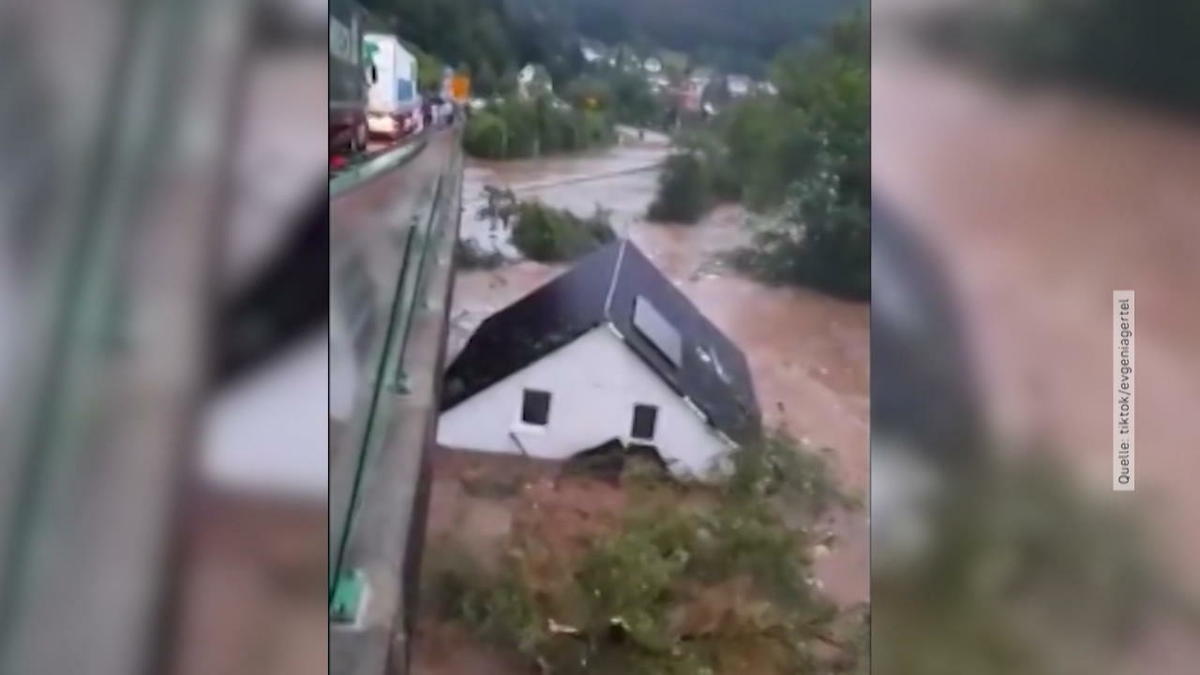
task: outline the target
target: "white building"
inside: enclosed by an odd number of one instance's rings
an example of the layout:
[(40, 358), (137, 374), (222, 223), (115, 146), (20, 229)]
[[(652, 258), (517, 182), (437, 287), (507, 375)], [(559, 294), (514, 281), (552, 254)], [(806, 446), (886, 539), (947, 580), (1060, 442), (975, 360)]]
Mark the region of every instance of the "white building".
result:
[(656, 74), (663, 72), (663, 64), (658, 58), (652, 57), (648, 57), (643, 64), (644, 69), (647, 73)]
[(692, 71), (688, 77), (687, 83), (692, 88), (701, 92), (705, 90), (712, 81), (714, 76), (711, 70), (704, 68), (697, 68)]
[(759, 432), (760, 418), (747, 362), (742, 352), (695, 308), (632, 243), (622, 239), (586, 256), (567, 272), (484, 321), (447, 371), (437, 443), (449, 448), (562, 460), (615, 440), (626, 446), (654, 449), (676, 475), (703, 477), (720, 457)]
[(527, 64), (518, 72), (518, 93), (523, 99), (553, 93), (553, 85), (549, 74), (543, 65)]
[(748, 96), (755, 82), (750, 77), (743, 75), (729, 75), (726, 79), (726, 85), (731, 96), (737, 98)]
[(703, 94), (707, 85), (707, 80), (696, 77), (691, 77), (683, 83), (679, 90), (679, 98), (680, 106), (685, 110), (693, 113), (697, 113), (701, 111), (701, 105), (703, 98)]
[(590, 63), (594, 63), (606, 58), (608, 51), (602, 44), (586, 40), (581, 42), (580, 47), (581, 54), (586, 62)]

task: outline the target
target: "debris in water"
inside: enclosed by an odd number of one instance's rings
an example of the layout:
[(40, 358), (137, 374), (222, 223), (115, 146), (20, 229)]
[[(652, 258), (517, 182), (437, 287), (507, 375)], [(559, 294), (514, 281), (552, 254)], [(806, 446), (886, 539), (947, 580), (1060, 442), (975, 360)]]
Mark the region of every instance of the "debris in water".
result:
[(552, 618), (548, 618), (548, 631), (552, 634), (559, 634), (575, 636), (582, 636), (582, 631), (575, 627), (564, 624), (560, 624)]

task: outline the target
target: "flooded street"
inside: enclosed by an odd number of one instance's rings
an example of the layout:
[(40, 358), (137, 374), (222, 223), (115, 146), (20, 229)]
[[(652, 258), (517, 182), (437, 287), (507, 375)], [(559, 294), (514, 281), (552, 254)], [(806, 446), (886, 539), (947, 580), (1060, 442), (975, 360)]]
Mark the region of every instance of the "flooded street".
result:
[[(718, 262), (717, 255), (747, 242), (746, 213), (739, 205), (720, 205), (694, 226), (647, 223), (644, 215), (656, 192), (657, 170), (653, 167), (670, 151), (663, 138), (647, 138), (601, 152), (539, 161), (469, 162), (464, 189), (463, 237), (507, 253), (502, 232), (493, 239), (488, 223), (475, 218), (486, 185), (511, 188), (520, 199), (534, 199), (587, 216), (599, 205), (612, 211), (613, 227), (629, 237), (712, 321), (746, 352), (766, 426), (781, 428), (820, 447), (831, 448), (831, 459), (852, 493), (865, 497), (868, 485), (869, 379), (869, 305), (842, 301), (805, 289), (768, 286), (736, 275)], [(455, 285), (448, 358), (452, 358), (483, 319), (560, 273), (565, 267), (520, 260), (495, 270), (459, 270)], [(839, 541), (830, 555), (817, 560), (818, 574), (831, 596), (843, 603), (867, 600), (869, 564), (867, 519), (865, 510), (832, 525)]]

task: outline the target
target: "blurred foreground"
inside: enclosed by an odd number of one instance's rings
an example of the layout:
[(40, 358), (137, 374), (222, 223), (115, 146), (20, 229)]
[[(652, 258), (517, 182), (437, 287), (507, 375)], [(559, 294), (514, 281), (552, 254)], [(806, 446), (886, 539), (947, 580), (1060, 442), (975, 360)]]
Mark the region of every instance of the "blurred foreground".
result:
[[(1166, 2), (1161, 13), (1134, 2), (922, 3), (894, 0), (873, 6), (873, 162), (875, 205), (873, 340), (873, 671), (879, 673), (1193, 673), (1200, 658), (1200, 547), (1192, 533), (1200, 505), (1190, 479), (1200, 467), (1189, 412), (1200, 406), (1200, 320), (1191, 309), (1199, 285), (1200, 127), (1190, 122), (1193, 79), (1182, 64), (1195, 61), (1195, 3)], [(1137, 294), (1138, 483), (1136, 493), (1112, 492), (1112, 291), (1133, 288)], [(883, 237), (890, 231), (924, 244), (931, 264)]]
[(6, 3), (0, 10), (0, 116), (4, 121), (0, 157), (0, 396), (0, 431), (0, 673), (320, 673), (326, 670), (326, 457), (328, 257), (325, 165), (326, 21), (322, 2), (44, 2)]

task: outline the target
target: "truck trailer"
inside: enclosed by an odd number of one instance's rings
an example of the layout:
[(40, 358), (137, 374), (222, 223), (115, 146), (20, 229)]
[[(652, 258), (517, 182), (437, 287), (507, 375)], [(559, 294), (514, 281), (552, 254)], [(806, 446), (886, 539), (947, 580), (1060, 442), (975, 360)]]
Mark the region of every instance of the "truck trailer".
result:
[(364, 38), (367, 52), (371, 57), (377, 77), (370, 87), (368, 93), (367, 125), (372, 135), (395, 139), (420, 130), (420, 107), (416, 84), (418, 68), (416, 59), (394, 35), (369, 31)]
[(374, 68), (364, 56), (363, 27), (367, 15), (365, 10), (351, 0), (329, 0), (329, 139), (331, 156), (365, 151), (369, 138), (367, 117), (368, 99), (368, 88), (375, 78)]

